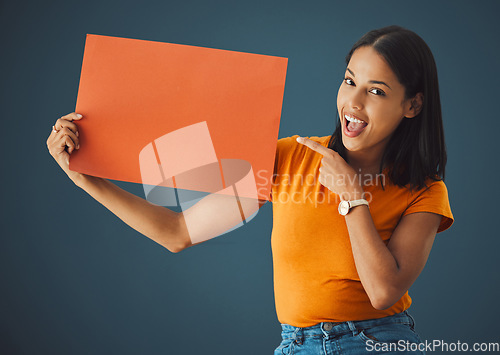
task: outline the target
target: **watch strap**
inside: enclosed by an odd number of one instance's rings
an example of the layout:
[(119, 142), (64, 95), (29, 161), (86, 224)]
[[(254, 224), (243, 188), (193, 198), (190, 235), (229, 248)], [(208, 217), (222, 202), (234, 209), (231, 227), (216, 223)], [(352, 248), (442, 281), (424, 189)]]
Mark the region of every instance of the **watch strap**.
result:
[(361, 205), (365, 204), (366, 205), (369, 207), (369, 204), (367, 200), (365, 199), (360, 199), (356, 200), (348, 201), (349, 203), (350, 208), (352, 208)]

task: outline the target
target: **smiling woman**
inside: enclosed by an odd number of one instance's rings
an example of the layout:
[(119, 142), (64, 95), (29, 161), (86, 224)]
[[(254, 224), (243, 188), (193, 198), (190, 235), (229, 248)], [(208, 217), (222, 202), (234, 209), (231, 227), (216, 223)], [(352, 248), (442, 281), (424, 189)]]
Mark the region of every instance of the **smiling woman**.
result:
[[(356, 42), (346, 57), (346, 75), (338, 90), (337, 106), (340, 117), (335, 131), (329, 140), (328, 147), (336, 151), (353, 167), (372, 172), (377, 171), (381, 172), (385, 166), (391, 165), (390, 176), (393, 182), (401, 187), (410, 184), (411, 188), (423, 188), (426, 177), (435, 180), (445, 177), (446, 152), (436, 65), (431, 51), (425, 42), (415, 33), (398, 26), (389, 26), (381, 29), (370, 31)], [(351, 117), (366, 122), (366, 127), (360, 132), (351, 133), (349, 129)], [(358, 127), (354, 126), (350, 129), (355, 131)]]
[[(271, 239), (276, 311), (282, 327), (282, 340), (274, 354), (358, 354), (369, 352), (369, 345), (400, 344), (412, 345), (411, 349), (398, 347), (396, 353), (424, 353), (414, 347), (423, 344), (416, 331), (414, 319), (407, 311), (412, 303), (408, 290), (424, 268), (436, 234), (449, 228), (453, 222), (444, 176), (446, 156), (436, 68), (431, 51), (418, 35), (397, 25), (367, 32), (353, 47), (346, 58), (346, 74), (338, 92), (337, 105), (339, 118), (335, 132), (331, 136), (301, 138), (297, 135), (278, 140), (270, 199), (273, 203), (273, 227)], [(69, 170), (69, 155), (81, 146), (78, 124), (85, 117), (73, 112), (56, 120), (47, 141), (48, 151), (72, 181), (130, 226), (175, 254), (233, 228), (245, 216), (252, 216), (266, 201), (238, 198), (238, 204), (229, 196), (214, 194), (206, 196), (188, 209), (178, 213), (151, 203), (120, 188), (108, 180)]]
[[(436, 66), (430, 49), (417, 34), (399, 26), (389, 26), (368, 32), (353, 47), (347, 56), (345, 77), (338, 90), (337, 109), (339, 116), (335, 132), (330, 136), (302, 138), (297, 135), (279, 139), (271, 198), (273, 203), (273, 228), (271, 241), (273, 256), (276, 310), (282, 327), (282, 341), (274, 354), (336, 354), (354, 354), (369, 353), (370, 345), (386, 345), (394, 353), (425, 353), (412, 316), (407, 312), (412, 302), (408, 290), (424, 268), (436, 234), (449, 228), (454, 223), (444, 180), (446, 154), (439, 96)], [(318, 174), (317, 185), (285, 184), (281, 176)], [(296, 195), (313, 196), (312, 201), (282, 198)], [(372, 185), (375, 176), (383, 176), (379, 183)], [(359, 174), (364, 180), (355, 178)]]
[[(337, 101), (338, 109), (343, 118), (340, 122), (344, 136), (343, 143), (346, 148), (346, 160), (353, 165), (366, 165), (366, 161), (375, 162), (380, 165), (376, 158), (380, 157), (392, 134), (404, 118), (413, 118), (419, 113), (422, 106), (422, 93), (418, 92), (415, 97), (405, 98), (406, 90), (384, 58), (373, 46), (364, 45), (354, 51), (349, 61), (346, 77), (339, 89)], [(384, 79), (384, 81), (370, 79), (374, 77)], [(387, 94), (382, 90), (383, 86), (387, 87)], [(370, 147), (370, 156), (365, 155)], [(348, 139), (358, 137), (358, 139)]]

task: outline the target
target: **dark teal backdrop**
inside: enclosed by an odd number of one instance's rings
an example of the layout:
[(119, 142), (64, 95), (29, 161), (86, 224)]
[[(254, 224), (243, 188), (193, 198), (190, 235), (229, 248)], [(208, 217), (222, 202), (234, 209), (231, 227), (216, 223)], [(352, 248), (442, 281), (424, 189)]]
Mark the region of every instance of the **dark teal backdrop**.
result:
[[(74, 111), (86, 33), (183, 44), (278, 56), (289, 58), (279, 137), (331, 135), (336, 115), (336, 95), (345, 70), (344, 57), (355, 41), (369, 30), (395, 23), (415, 31), (429, 44), (437, 62), (449, 160), (446, 179), (455, 223), (451, 229), (438, 235), (426, 267), (409, 292), (414, 301), (409, 311), (415, 317), (417, 330), (423, 339), (468, 342), (500, 341), (497, 328), (499, 289), (499, 238), (496, 215), (498, 205), (499, 103), (499, 2), (493, 1), (258, 1), (0, 1), (1, 81), (1, 230), (0, 263), (1, 277), (0, 354), (195, 354), (240, 355), (271, 354), (281, 339), (274, 306), (271, 251), (272, 207), (269, 202), (247, 226), (175, 255), (132, 229), (79, 188), (75, 187), (49, 154), (45, 143), (56, 118)], [(144, 198), (141, 185), (117, 182), (123, 188)]]

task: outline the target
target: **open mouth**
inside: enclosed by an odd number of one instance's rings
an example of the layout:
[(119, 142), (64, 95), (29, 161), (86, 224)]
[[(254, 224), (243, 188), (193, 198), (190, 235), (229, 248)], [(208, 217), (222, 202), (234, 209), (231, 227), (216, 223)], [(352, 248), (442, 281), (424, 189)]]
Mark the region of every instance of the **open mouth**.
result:
[(345, 122), (345, 128), (344, 132), (350, 137), (354, 137), (357, 136), (367, 127), (368, 123), (355, 117), (354, 116), (349, 114), (345, 114), (344, 116)]

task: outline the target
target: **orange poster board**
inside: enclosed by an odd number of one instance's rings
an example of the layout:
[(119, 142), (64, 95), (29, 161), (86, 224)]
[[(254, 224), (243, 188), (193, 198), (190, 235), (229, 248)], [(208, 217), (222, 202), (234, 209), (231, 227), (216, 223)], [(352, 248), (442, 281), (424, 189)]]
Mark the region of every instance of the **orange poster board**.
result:
[[(200, 191), (213, 192), (221, 190), (203, 177), (211, 176), (205, 173), (217, 163), (223, 176), (222, 187), (226, 187), (229, 179), (242, 180), (236, 176), (224, 179), (224, 160), (229, 174), (240, 169), (253, 172), (259, 199), (269, 199), (283, 98), (288, 58), (151, 41), (87, 34), (75, 111), (85, 116), (78, 122), (81, 148), (71, 154), (69, 169), (86, 174), (114, 180), (191, 189)], [(189, 177), (174, 179), (189, 169), (197, 169), (197, 178)]]

